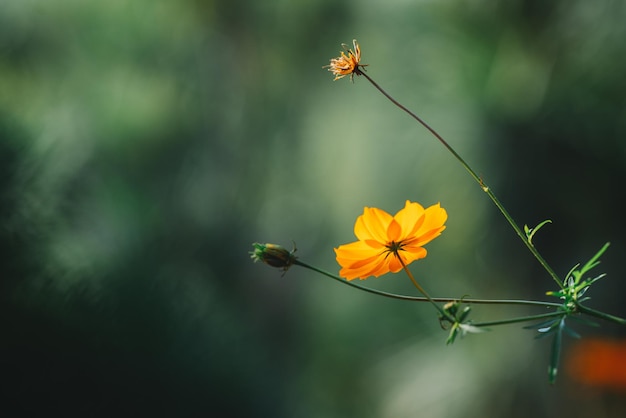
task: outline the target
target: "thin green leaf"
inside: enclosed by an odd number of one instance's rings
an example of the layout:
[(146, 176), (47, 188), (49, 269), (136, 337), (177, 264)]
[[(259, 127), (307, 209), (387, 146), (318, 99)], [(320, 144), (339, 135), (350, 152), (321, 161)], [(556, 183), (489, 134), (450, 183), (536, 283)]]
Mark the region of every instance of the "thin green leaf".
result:
[(572, 268), (567, 274), (564, 279), (563, 284), (566, 285), (567, 285), (567, 280), (574, 275), (574, 274), (576, 270), (580, 265), (580, 263), (579, 263), (572, 267)]
[(559, 364), (561, 347), (562, 337), (562, 329), (564, 326), (564, 318), (560, 323), (558, 327), (558, 331), (554, 335), (553, 343), (551, 349), (551, 354), (550, 363), (548, 369), (548, 376), (550, 384), (555, 384), (558, 372), (558, 368)]
[(608, 241), (581, 269), (582, 274), (592, 269), (600, 263), (599, 259), (601, 256), (606, 250), (610, 244)]
[(569, 317), (569, 318), (589, 326), (595, 327), (599, 327), (601, 325), (596, 322), (591, 320), (586, 317), (575, 315), (573, 315)]
[(536, 334), (535, 339), (540, 339), (553, 334), (557, 332), (560, 332), (560, 329), (559, 324), (555, 324), (555, 325), (551, 327), (546, 329), (545, 331), (541, 331)]
[(606, 273), (603, 273), (599, 275), (592, 279), (589, 279), (587, 284), (590, 285), (594, 283), (602, 278), (606, 276)]
[(565, 325), (564, 324), (563, 329), (564, 331), (569, 335), (574, 338), (578, 339), (582, 338), (580, 337), (582, 336), (569, 327)]
[(553, 325), (557, 323), (562, 318), (559, 318), (555, 319), (551, 319), (534, 324), (522, 327), (525, 329), (535, 329), (538, 327), (543, 328), (549, 325)]
[[(528, 237), (528, 242), (532, 244), (532, 240), (536, 232), (542, 227), (548, 223), (551, 223), (551, 220), (545, 220), (539, 224), (535, 227), (526, 231), (527, 239)], [(525, 227), (525, 231), (527, 229), (526, 225)]]

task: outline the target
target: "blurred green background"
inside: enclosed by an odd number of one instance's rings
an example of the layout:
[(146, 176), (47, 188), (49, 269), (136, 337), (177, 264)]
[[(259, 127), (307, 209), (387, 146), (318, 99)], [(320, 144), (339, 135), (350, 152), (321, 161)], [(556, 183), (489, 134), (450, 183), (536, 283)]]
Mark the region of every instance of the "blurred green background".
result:
[[(521, 226), (552, 220), (535, 238), (536, 246), (560, 276), (593, 255), (607, 240), (612, 243), (599, 268), (609, 276), (593, 288), (589, 306), (626, 317), (622, 260), (625, 249), (626, 109), (626, 3), (618, 0), (401, 1), (75, 0), (2, 0), (0, 7), (0, 313), (0, 406), (12, 416), (315, 417), (622, 417), (626, 412), (625, 391), (588, 388), (564, 369), (555, 387), (548, 386), (546, 373), (550, 343), (515, 325), (468, 337), (448, 347), (431, 306), (377, 298), (295, 266), (286, 274), (249, 260), (252, 242), (296, 243), (301, 260), (336, 273), (333, 247), (353, 240), (352, 225), (365, 205), (396, 213), (408, 198), (426, 206), (439, 202), (450, 213), (446, 232), (428, 246), (429, 256), (411, 266), (420, 283), (435, 296), (544, 299), (554, 285), (464, 169), (426, 131), (392, 105), (364, 79), (334, 81), (322, 66), (356, 37), (370, 76), (439, 131), (488, 183)], [(416, 294), (405, 275), (391, 275), (362, 283), (386, 291)], [(473, 308), (475, 320), (495, 320), (538, 311), (504, 306)], [(600, 328), (576, 327), (583, 335), (624, 338), (624, 329), (604, 322)], [(564, 357), (575, 340), (566, 338)]]

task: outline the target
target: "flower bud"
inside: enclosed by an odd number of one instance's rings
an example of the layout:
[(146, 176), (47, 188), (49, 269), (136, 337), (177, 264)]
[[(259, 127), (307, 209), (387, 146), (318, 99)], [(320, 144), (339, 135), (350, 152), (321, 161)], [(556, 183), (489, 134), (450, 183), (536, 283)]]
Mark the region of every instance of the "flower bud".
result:
[(283, 247), (279, 245), (267, 243), (265, 244), (253, 243), (254, 251), (251, 252), (251, 258), (255, 261), (260, 261), (273, 267), (282, 268), (285, 272), (294, 263), (297, 258), (295, 255), (295, 245), (293, 250), (289, 251)]

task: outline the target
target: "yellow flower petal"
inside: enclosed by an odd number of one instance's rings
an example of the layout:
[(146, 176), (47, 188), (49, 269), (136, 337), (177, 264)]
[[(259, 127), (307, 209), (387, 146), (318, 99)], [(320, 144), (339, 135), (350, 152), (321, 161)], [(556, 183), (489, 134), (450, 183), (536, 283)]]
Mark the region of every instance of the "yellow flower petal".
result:
[(412, 236), (422, 224), (424, 220), (424, 208), (420, 204), (411, 202), (407, 200), (404, 208), (399, 211), (393, 218), (402, 226), (402, 236), (398, 239), (403, 239)]
[(360, 240), (374, 240), (383, 244), (387, 242), (387, 229), (393, 218), (391, 215), (384, 211), (376, 208), (370, 208), (366, 207), (363, 214), (357, 219), (354, 230), (355, 236)]
[(399, 254), (403, 259), (406, 265), (407, 265), (419, 259), (425, 258), (427, 255), (427, 250), (422, 247), (415, 247), (405, 246), (402, 251), (399, 252)]
[(397, 242), (401, 240), (402, 232), (402, 226), (394, 219), (393, 218), (387, 229), (387, 241)]
[(389, 272), (389, 259), (384, 252), (377, 255), (347, 267), (342, 268), (340, 275), (350, 280), (357, 278), (361, 279), (365, 279), (370, 276), (374, 276), (376, 277)]
[(384, 251), (384, 247), (380, 244), (378, 248), (373, 247), (364, 241), (357, 241), (352, 243), (342, 245), (335, 249), (336, 256), (341, 265), (349, 266), (361, 260), (363, 260), (379, 254)]
[(425, 214), (425, 220), (415, 233), (418, 238), (417, 243), (420, 245), (424, 245), (441, 234), (441, 233), (445, 228), (444, 224), (447, 219), (447, 212), (437, 204), (426, 209)]
[(415, 222), (422, 214), (425, 210), (423, 206), (418, 203), (407, 200), (405, 203), (405, 207), (396, 214), (395, 218), (399, 220), (401, 219), (408, 218), (408, 222)]

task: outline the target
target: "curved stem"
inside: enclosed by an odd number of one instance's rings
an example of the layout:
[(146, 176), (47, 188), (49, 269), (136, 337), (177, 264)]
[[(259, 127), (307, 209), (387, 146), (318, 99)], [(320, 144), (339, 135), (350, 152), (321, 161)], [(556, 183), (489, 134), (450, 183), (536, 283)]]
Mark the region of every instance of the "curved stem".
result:
[[(401, 300), (421, 302), (428, 302), (429, 300), (425, 297), (401, 295), (382, 291), (359, 285), (341, 278), (328, 272), (305, 263), (299, 260), (295, 260), (293, 264), (301, 266), (326, 276), (339, 282), (366, 292), (390, 298)], [(436, 297), (431, 299), (436, 302), (440, 302), (444, 303), (451, 302), (457, 302), (461, 301), (468, 304), (489, 304), (512, 305), (521, 305), (538, 306), (548, 308), (558, 308), (562, 304), (548, 302), (521, 300), (491, 299), (457, 298), (448, 298)]]
[(404, 262), (400, 256), (396, 252), (395, 255), (400, 262), (404, 270), (409, 277), (413, 284), (418, 290), (436, 309), (440, 313), (442, 317), (444, 317), (452, 323), (456, 323), (456, 320), (451, 314), (447, 312), (432, 299), (429, 295), (415, 279), (413, 275)]
[(479, 184), (481, 188), (489, 197), (509, 223), (520, 238), (530, 251), (561, 289), (563, 289), (563, 285), (558, 276), (546, 262), (513, 219), (491, 190), (476, 173), (456, 151), (444, 140), (442, 136), (416, 114), (397, 101), (383, 89), (370, 77), (364, 72), (357, 68), (356, 74), (363, 76), (378, 90), (395, 105), (408, 114), (430, 132), (460, 163), (469, 173), (474, 180)]

